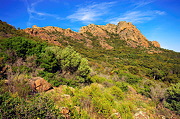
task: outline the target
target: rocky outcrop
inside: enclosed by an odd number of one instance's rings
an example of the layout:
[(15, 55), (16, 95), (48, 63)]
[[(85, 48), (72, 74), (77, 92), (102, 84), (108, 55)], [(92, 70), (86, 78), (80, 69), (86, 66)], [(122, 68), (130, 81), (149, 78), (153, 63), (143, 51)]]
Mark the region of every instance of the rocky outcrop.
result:
[(32, 28), (41, 28), (36, 25), (33, 25)]
[[(151, 42), (148, 41), (145, 36), (143, 36), (139, 30), (131, 23), (129, 22), (121, 21), (116, 25), (112, 24), (102, 25), (97, 25), (91, 24), (87, 26), (83, 26), (80, 30), (79, 32), (82, 33), (90, 33), (94, 36), (102, 37), (107, 38), (112, 38), (110, 37), (114, 35), (118, 36), (119, 40), (125, 40), (129, 46), (134, 47), (140, 46), (149, 47)], [(153, 45), (156, 47), (160, 47), (160, 45), (156, 45), (159, 43), (157, 41), (153, 41), (152, 44)]]
[(30, 87), (31, 87), (33, 91), (38, 92), (43, 92), (48, 90), (52, 88), (51, 84), (49, 83), (44, 79), (40, 77), (36, 77), (29, 79), (30, 85)]
[(152, 44), (156, 47), (160, 47), (160, 44), (156, 41), (151, 41)]
[(70, 119), (70, 112), (69, 108), (65, 107), (61, 107), (60, 111), (61, 110), (60, 112), (65, 119)]
[(65, 29), (64, 29), (57, 27), (50, 26), (44, 27), (39, 27), (35, 25), (31, 28), (24, 29), (25, 32), (33, 36), (36, 36), (53, 44), (61, 46), (63, 43), (68, 44), (72, 42), (77, 42), (82, 44), (90, 48), (91, 48), (95, 47), (92, 44), (98, 43), (98, 45), (107, 50), (110, 50), (114, 48), (114, 44), (113, 46), (110, 39), (116, 39), (125, 41), (128, 46), (135, 48), (139, 46), (142, 46), (148, 48), (152, 46), (156, 47), (160, 47), (159, 43), (156, 41), (148, 41), (145, 36), (143, 36), (139, 30), (133, 24), (129, 22), (122, 21), (117, 24), (118, 25), (112, 24), (101, 25), (89, 24), (91, 25), (81, 27), (79, 32), (75, 32), (70, 29), (71, 28)]
[(101, 27), (101, 25), (89, 24), (91, 25), (81, 27), (80, 32), (81, 33), (90, 33), (94, 36), (97, 36), (106, 38), (110, 38), (106, 31), (103, 29), (102, 28), (103, 24)]
[(58, 42), (58, 39), (65, 37), (71, 37), (72, 39), (76, 39), (77, 41), (83, 39), (84, 37), (80, 34), (71, 30), (68, 28), (69, 29), (64, 29), (57, 27), (50, 26), (44, 27), (37, 27), (35, 24), (32, 28), (28, 28), (24, 29), (24, 31), (32, 36), (35, 36), (40, 38), (44, 40), (49, 42), (50, 43), (61, 46), (61, 44), (62, 43)]
[(147, 112), (140, 111), (134, 114), (134, 119), (149, 119), (149, 116), (145, 113)]
[(141, 33), (133, 24), (128, 22), (129, 23), (122, 21), (124, 22), (119, 22), (117, 26), (117, 34), (119, 34), (120, 38), (124, 40), (129, 40), (129, 44), (130, 46), (132, 42), (133, 44), (133, 41), (138, 45), (140, 46), (149, 47), (150, 45), (148, 41)]
[(38, 28), (35, 24), (33, 27), (34, 28), (30, 28), (24, 29), (24, 31), (32, 36), (38, 37), (42, 39), (42, 40), (49, 41), (47, 42), (60, 46), (62, 45), (57, 41), (57, 37), (55, 35), (51, 35), (47, 33), (49, 32), (44, 29), (39, 27)]

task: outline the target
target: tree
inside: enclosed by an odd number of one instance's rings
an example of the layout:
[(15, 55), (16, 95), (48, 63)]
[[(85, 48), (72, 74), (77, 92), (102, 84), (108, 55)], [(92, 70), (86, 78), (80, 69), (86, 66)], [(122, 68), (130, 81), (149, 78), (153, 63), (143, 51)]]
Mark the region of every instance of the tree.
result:
[(90, 73), (90, 67), (88, 65), (88, 60), (84, 58), (82, 58), (81, 61), (79, 68), (78, 66), (78, 71), (80, 76), (85, 77)]
[(57, 57), (60, 53), (59, 52), (61, 51), (60, 48), (56, 47), (47, 47), (46, 49), (45, 47), (45, 52), (40, 54), (41, 59), (38, 61), (41, 62), (41, 67), (46, 69), (44, 70), (50, 72), (54, 73), (58, 71), (59, 70), (61, 70), (60, 63), (58, 61)]
[(162, 78), (163, 74), (164, 73), (160, 70), (156, 68), (153, 68), (151, 74), (155, 80)]
[[(87, 59), (81, 57), (81, 55), (74, 50), (71, 46), (65, 47), (67, 48), (62, 49), (56, 46), (51, 46), (53, 47), (49, 47), (45, 48), (45, 52), (43, 53), (41, 53), (41, 59), (39, 60), (41, 63), (41, 67), (45, 69), (43, 70), (47, 73), (41, 73), (46, 75), (43, 75), (46, 77), (49, 73), (47, 72), (59, 74), (60, 72), (59, 78), (56, 77), (56, 79), (60, 81), (63, 78), (67, 79), (71, 79), (72, 80), (71, 84), (76, 85), (76, 83), (82, 83), (86, 82), (86, 78), (87, 76), (90, 72), (90, 66), (89, 68)], [(71, 81), (65, 80), (63, 80), (67, 83)], [(74, 84), (72, 83), (73, 81), (74, 83)]]
[(66, 71), (70, 71), (72, 73), (76, 71), (77, 71), (78, 68), (80, 64), (82, 58), (81, 58), (80, 54), (75, 51), (71, 46), (70, 46), (66, 47), (66, 48), (62, 50), (61, 57), (60, 55), (61, 64), (63, 71), (68, 72)]

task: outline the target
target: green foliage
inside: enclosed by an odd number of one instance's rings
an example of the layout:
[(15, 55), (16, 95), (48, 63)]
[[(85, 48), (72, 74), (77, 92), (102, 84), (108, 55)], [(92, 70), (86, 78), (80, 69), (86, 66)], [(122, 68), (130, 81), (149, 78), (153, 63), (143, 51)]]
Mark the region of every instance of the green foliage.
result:
[[(28, 73), (37, 72), (35, 68), (39, 67), (43, 68), (45, 72), (54, 73), (58, 73), (63, 74), (59, 77), (58, 74), (54, 74), (57, 76), (55, 77), (54, 75), (54, 81), (49, 81), (53, 84), (57, 86), (61, 84), (65, 84), (78, 85), (78, 83), (83, 83), (87, 81), (88, 80), (85, 80), (90, 71), (90, 67), (88, 65), (88, 61), (84, 58), (82, 58), (80, 54), (75, 51), (72, 47), (68, 46), (67, 48), (63, 49), (59, 47), (55, 46), (47, 47), (47, 44), (43, 43), (41, 43), (38, 41), (30, 40), (23, 37), (14, 37), (6, 39), (5, 39), (0, 42), (0, 49), (3, 53), (0, 53), (1, 61), (1, 65), (2, 63), (1, 70), (4, 66), (5, 67), (4, 63), (7, 62), (11, 64), (15, 64), (13, 67), (12, 65), (12, 71), (15, 73)], [(30, 65), (29, 63), (33, 59), (30, 59), (30, 61), (26, 60), (26, 59), (31, 56), (36, 56), (35, 61), (35, 65), (34, 63), (32, 67), (32, 62)], [(44, 73), (46, 78), (50, 79), (49, 75), (48, 73)], [(6, 77), (6, 75), (2, 74), (3, 77)], [(39, 74), (43, 77), (42, 73)], [(19, 62), (18, 59), (22, 59)], [(15, 63), (20, 64), (18, 65), (17, 66)], [(74, 79), (74, 81), (72, 80), (68, 80), (70, 79)], [(62, 83), (58, 83), (61, 82), (62, 80)]]
[(41, 65), (39, 65), (43, 68), (45, 68), (45, 72), (46, 71), (54, 73), (58, 71), (59, 69), (60, 71), (60, 65), (57, 58), (56, 59), (57, 56), (54, 51), (56, 47), (52, 48), (54, 47), (47, 47), (46, 49), (45, 47), (45, 52), (43, 53), (41, 53), (40, 57), (41, 57), (39, 61), (40, 63), (41, 61)]
[(80, 64), (78, 68), (78, 72), (80, 76), (85, 77), (90, 73), (90, 67), (88, 65), (88, 60), (84, 58), (82, 58)]
[[(102, 48), (99, 42), (99, 38), (88, 32), (87, 32), (85, 37), (91, 40), (93, 48), (88, 48), (83, 44), (86, 43), (86, 39), (80, 39), (81, 43), (78, 42), (71, 37), (67, 37), (57, 31), (47, 34), (51, 36), (60, 36), (58, 40), (63, 46), (72, 45), (63, 49), (57, 46), (48, 45), (37, 39), (39, 38), (30, 37), (21, 30), (17, 30), (12, 26), (8, 25), (4, 22), (0, 21), (0, 101), (0, 118), (61, 118), (58, 112), (55, 108), (54, 102), (50, 101), (51, 96), (45, 97), (34, 95), (35, 97), (28, 98), (31, 92), (27, 79), (31, 76), (40, 76), (44, 78), (54, 86), (65, 85), (71, 86), (64, 93), (70, 95), (70, 99), (64, 99), (58, 90), (54, 100), (57, 101), (56, 106), (67, 106), (70, 110), (71, 118), (90, 118), (94, 117), (101, 118), (111, 118), (114, 110), (120, 114), (121, 118), (128, 119), (133, 118), (133, 113), (142, 106), (149, 111), (147, 107), (148, 103), (142, 100), (135, 99), (139, 96), (130, 94), (129, 95), (128, 86), (135, 88), (137, 92), (150, 98), (155, 102), (158, 103), (164, 100), (164, 93), (167, 87), (171, 86), (166, 93), (167, 94), (165, 106), (179, 114), (180, 101), (179, 96), (180, 60), (180, 54), (172, 51), (153, 47), (146, 48), (140, 47), (135, 48), (129, 47), (125, 40), (121, 40), (118, 34), (112, 34), (106, 31), (110, 38), (103, 39), (110, 45), (113, 46), (113, 50), (106, 50)], [(93, 69), (92, 78), (89, 74), (91, 70), (88, 64), (88, 59)], [(82, 84), (92, 84), (83, 88), (78, 89), (77, 86), (85, 86)], [(79, 107), (79, 110), (74, 109), (75, 106)], [(129, 38), (127, 42), (132, 42)], [(159, 53), (155, 53), (154, 51), (160, 51)], [(8, 85), (6, 80), (3, 79), (8, 79)], [(77, 87), (75, 89), (71, 87)], [(12, 94), (6, 93), (11, 92)], [(86, 59), (81, 57), (86, 57)]]
[(0, 95), (0, 113), (1, 111), (0, 116), (2, 118), (19, 118), (23, 119), (30, 118), (59, 118), (62, 116), (59, 114), (59, 110), (55, 109), (54, 103), (46, 97), (39, 96), (31, 98), (31, 99), (27, 101), (16, 96), (14, 97), (10, 96), (9, 93), (5, 93)]
[(94, 76), (92, 76), (90, 80), (94, 83), (103, 83), (106, 79), (102, 77), (100, 77), (96, 75)]
[(16, 36), (28, 36), (27, 33), (23, 32), (25, 31), (18, 30), (14, 27), (8, 24), (7, 23), (0, 20), (0, 39), (3, 38), (11, 37)]
[(167, 93), (167, 98), (165, 104), (166, 107), (178, 113), (179, 115), (180, 113), (180, 83), (176, 83), (178, 84), (175, 84), (168, 88)]
[[(64, 49), (60, 49), (59, 47), (53, 46), (54, 47), (49, 47), (45, 48), (45, 52), (43, 53), (41, 53), (41, 58), (38, 62), (42, 62), (40, 66), (43, 68), (44, 68), (44, 72), (41, 72), (40, 75), (44, 77), (46, 77), (46, 79), (51, 80), (49, 79), (53, 77), (54, 81), (48, 81), (55, 85), (57, 86), (61, 84), (65, 84), (69, 85), (74, 86), (78, 85), (78, 83), (83, 83), (88, 82), (88, 81), (87, 77), (90, 72), (90, 66), (89, 68), (87, 59), (81, 57), (81, 55), (75, 51), (74, 50), (73, 48), (69, 46)], [(57, 74), (55, 76), (51, 77), (49, 77), (49, 73), (55, 73)], [(58, 76), (57, 72), (58, 73), (62, 74)]]
[(129, 67), (128, 69), (130, 73), (135, 74), (137, 75), (139, 72), (139, 70), (135, 67)]
[(126, 81), (127, 83), (131, 84), (135, 84), (139, 82), (141, 79), (142, 81), (142, 78), (136, 75), (131, 74), (126, 72), (126, 73), (121, 71), (117, 73), (120, 73), (118, 74), (121, 79)]
[(5, 71), (3, 71), (3, 69), (5, 66), (5, 62), (4, 57), (0, 57), (0, 80), (6, 78), (7, 74), (6, 76)]
[[(174, 83), (174, 84), (179, 82), (179, 77), (175, 74), (169, 73), (167, 76), (162, 79), (162, 81), (170, 83)], [(179, 76), (179, 73), (178, 74)]]
[(123, 96), (124, 94), (121, 89), (116, 86), (112, 86), (114, 87), (110, 87), (109, 91), (110, 89), (110, 94), (111, 94), (117, 98), (119, 100), (123, 99), (125, 97)]
[(125, 119), (133, 119), (133, 116), (131, 112), (132, 112), (134, 104), (130, 103), (132, 102), (126, 101), (120, 104), (117, 104), (118, 108), (117, 106), (117, 109), (120, 114), (122, 114), (122, 118)]
[(69, 46), (67, 47), (63, 50), (62, 51), (60, 58), (61, 60), (61, 65), (63, 70), (73, 72), (77, 71), (77, 69), (79, 66), (82, 58), (81, 58), (80, 54), (75, 51), (74, 50), (72, 47)]
[(128, 84), (124, 82), (117, 82), (114, 84), (118, 87), (124, 92), (128, 91)]
[(10, 96), (9, 93), (6, 92), (5, 94), (0, 94), (0, 103), (1, 101), (0, 108), (1, 106), (0, 110), (1, 114), (0, 112), (0, 117), (3, 118), (14, 118), (18, 116), (16, 114), (19, 112), (16, 110), (16, 106), (21, 104), (21, 99), (17, 97), (15, 98)]
[(155, 68), (153, 68), (151, 73), (152, 77), (154, 77), (155, 80), (160, 79), (163, 77), (163, 72)]
[(1, 50), (7, 50), (9, 49), (14, 50), (18, 57), (22, 57), (23, 58), (27, 55), (31, 55), (36, 54), (36, 55), (40, 54), (40, 51), (41, 53), (44, 46), (45, 48), (45, 44), (36, 42), (36, 41), (25, 39), (27, 38), (19, 37), (13, 37), (11, 38), (5, 39), (2, 43), (1, 45), (3, 45), (0, 47), (4, 48)]
[[(123, 101), (124, 97), (125, 98), (124, 94), (121, 89), (115, 86), (114, 86), (107, 88), (103, 87), (103, 85), (95, 83), (92, 83), (92, 84), (81, 89), (79, 89), (65, 88), (65, 94), (70, 94), (73, 102), (74, 103), (70, 105), (75, 105), (79, 107), (80, 107), (80, 112), (83, 111), (88, 112), (85, 114), (87, 114), (94, 118), (101, 118), (99, 117), (106, 118), (112, 118), (114, 113), (115, 113), (114, 110), (120, 113), (121, 117), (126, 118), (132, 118), (132, 113), (131, 113), (134, 108), (133, 104), (129, 102), (126, 101), (128, 100)], [(79, 117), (78, 113), (77, 115), (76, 113), (76, 117)], [(117, 116), (113, 117), (116, 118), (116, 117)], [(121, 102), (122, 101), (124, 102)]]

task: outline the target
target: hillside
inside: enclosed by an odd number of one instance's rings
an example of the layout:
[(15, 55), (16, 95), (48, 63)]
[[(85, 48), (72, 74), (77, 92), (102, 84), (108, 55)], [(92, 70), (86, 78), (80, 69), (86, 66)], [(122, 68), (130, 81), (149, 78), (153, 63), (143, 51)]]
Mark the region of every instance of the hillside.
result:
[(160, 44), (156, 41), (148, 41), (132, 23), (124, 22), (120, 22), (116, 25), (112, 24), (102, 25), (96, 25), (92, 24), (82, 27), (79, 32), (75, 32), (69, 29), (64, 29), (51, 26), (43, 27), (33, 26), (33, 28), (18, 30), (5, 22), (0, 21), (0, 77), (1, 75), (0, 84), (0, 106), (1, 118), (58, 118), (87, 119), (91, 118), (106, 119), (156, 119), (163, 119), (161, 118), (174, 119), (179, 118), (180, 110), (180, 81), (180, 53), (165, 49), (160, 48)]

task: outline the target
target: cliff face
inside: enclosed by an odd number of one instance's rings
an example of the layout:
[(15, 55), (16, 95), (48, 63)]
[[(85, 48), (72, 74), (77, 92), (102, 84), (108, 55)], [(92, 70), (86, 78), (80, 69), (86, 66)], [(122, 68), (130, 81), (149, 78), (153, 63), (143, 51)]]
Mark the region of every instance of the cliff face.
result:
[[(96, 44), (92, 42), (96, 42), (100, 46), (105, 49), (113, 49), (114, 47), (110, 45), (107, 41), (107, 40), (116, 39), (125, 41), (128, 46), (132, 47), (136, 48), (134, 47), (142, 46), (147, 48), (152, 46), (156, 47), (160, 47), (159, 43), (156, 41), (148, 41), (145, 36), (143, 36), (139, 30), (131, 23), (129, 22), (122, 21), (115, 25), (116, 24), (99, 25), (89, 24), (91, 25), (81, 27), (79, 32), (75, 32), (69, 29), (61, 29), (63, 28), (49, 26), (45, 27), (38, 27), (35, 25), (31, 28), (24, 29), (25, 32), (33, 36), (35, 36), (39, 37), (44, 40), (46, 40), (51, 43), (58, 45), (62, 45), (62, 41), (68, 43), (72, 41), (67, 41), (65, 37), (67, 37), (71, 39), (71, 40), (79, 43), (83, 43), (86, 46), (90, 48), (94, 48), (93, 44)], [(61, 39), (64, 38), (60, 43), (59, 39)]]

